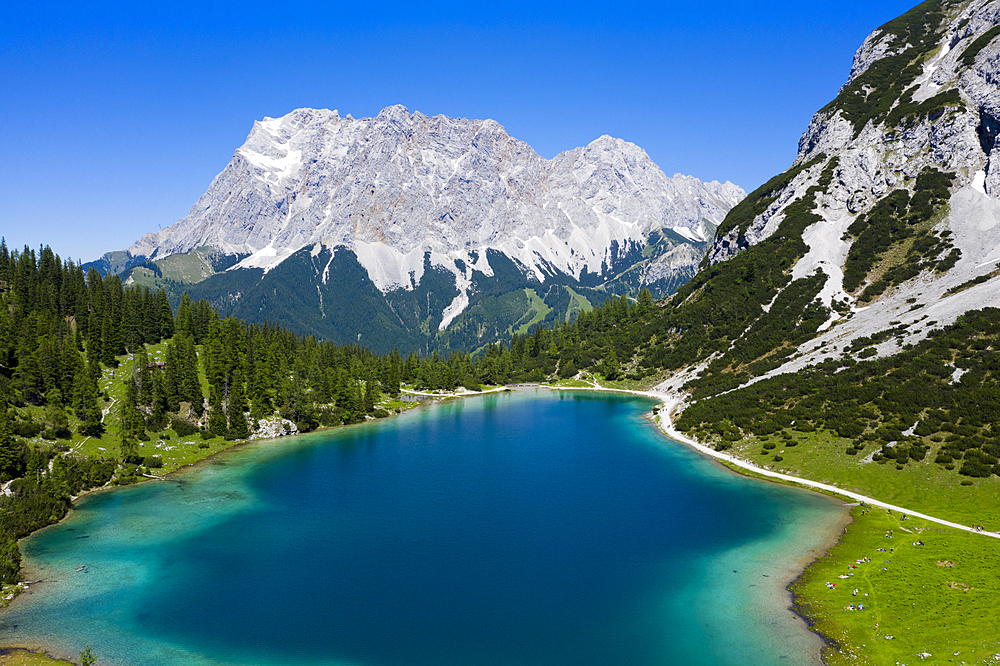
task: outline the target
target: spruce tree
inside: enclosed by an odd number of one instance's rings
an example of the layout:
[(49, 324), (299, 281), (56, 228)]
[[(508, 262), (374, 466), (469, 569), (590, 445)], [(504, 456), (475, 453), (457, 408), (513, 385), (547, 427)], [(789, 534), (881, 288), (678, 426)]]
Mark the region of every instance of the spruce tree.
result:
[(172, 342), (167, 344), (164, 371), (164, 397), (168, 411), (173, 412), (179, 411), (182, 398), (183, 383), (181, 363), (176, 345)]
[(13, 376), (12, 387), (19, 392), (22, 399), (36, 405), (41, 404), (43, 384), (39, 369), (36, 355), (34, 351), (27, 351), (27, 346), (22, 346), (19, 361)]
[(370, 413), (374, 411), (375, 403), (378, 397), (378, 391), (376, 382), (373, 375), (369, 375), (365, 382), (364, 403), (364, 409), (366, 413)]
[(101, 345), (101, 332), (102, 328), (99, 320), (92, 309), (88, 315), (87, 319), (86, 348), (87, 359), (88, 363), (100, 361), (103, 355), (103, 351)]
[(362, 390), (357, 381), (352, 379), (350, 382), (350, 422), (362, 420), (365, 414), (365, 410), (364, 395)]
[(146, 438), (145, 420), (137, 405), (137, 392), (133, 381), (126, 381), (126, 397), (122, 400), (121, 415), (121, 424), (123, 441), (127, 439), (132, 442), (137, 442)]
[(2, 401), (0, 405), (0, 478), (6, 479), (12, 477), (18, 472), (20, 448), (17, 443), (13, 434), (9, 418), (6, 401)]
[(117, 341), (116, 333), (113, 329), (110, 316), (105, 316), (101, 324), (100, 360), (106, 367), (116, 367), (117, 363), (115, 356)]
[(74, 394), (73, 403), (75, 413), (83, 422), (77, 431), (86, 436), (100, 436), (103, 432), (103, 414), (98, 403), (98, 392), (97, 385), (89, 371), (77, 375), (77, 380), (74, 385)]
[(158, 290), (155, 297), (155, 306), (157, 313), (157, 322), (159, 339), (165, 339), (174, 336), (174, 321), (173, 316), (166, 293), (162, 290)]
[(137, 390), (137, 401), (142, 404), (148, 404), (152, 398), (152, 379), (149, 367), (149, 360), (144, 344), (140, 344), (136, 347), (133, 359), (132, 380), (135, 382)]
[(602, 364), (603, 368), (603, 373), (606, 379), (613, 380), (617, 379), (620, 371), (619, 361), (616, 353), (614, 349), (611, 349), (605, 357)]
[(637, 313), (641, 316), (652, 312), (655, 306), (655, 301), (651, 293), (647, 288), (643, 288), (640, 292), (636, 309)]
[(193, 411), (199, 415), (204, 412), (204, 398), (201, 387), (198, 369), (198, 356), (192, 335), (179, 335), (178, 352), (178, 362), (180, 366), (179, 379), (179, 392), (181, 399), (189, 402)]
[(16, 538), (7, 537), (0, 544), (0, 581), (7, 583), (18, 583), (20, 576), (21, 556)]
[(245, 415), (246, 407), (246, 403), (242, 381), (238, 374), (235, 374), (233, 384), (230, 389), (228, 409), (229, 431), (230, 436), (234, 438), (245, 438), (249, 436), (250, 428)]
[(121, 460), (122, 463), (128, 463), (135, 460), (138, 455), (138, 444), (137, 440), (132, 438), (123, 432), (121, 438), (120, 448)]
[(385, 380), (383, 382), (383, 388), (388, 395), (395, 398), (399, 396), (400, 390), (400, 374), (398, 358), (394, 358), (389, 361)]
[(174, 325), (176, 333), (194, 336), (194, 326), (191, 307), (191, 303), (189, 295), (185, 292), (182, 296), (177, 312), (177, 316), (174, 320)]
[(215, 435), (224, 435), (228, 429), (226, 414), (223, 408), (220, 392), (213, 387), (210, 391), (210, 403), (208, 427)]

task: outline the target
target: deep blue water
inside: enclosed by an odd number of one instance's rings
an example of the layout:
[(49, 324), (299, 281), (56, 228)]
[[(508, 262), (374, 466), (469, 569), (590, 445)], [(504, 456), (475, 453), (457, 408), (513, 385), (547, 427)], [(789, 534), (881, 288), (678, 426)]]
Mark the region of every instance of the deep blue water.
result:
[(484, 396), (423, 408), (393, 419), (245, 447), (177, 475), (172, 480), (87, 497), (68, 520), (23, 542), (33, 577), (45, 579), (0, 617), (0, 638), (4, 644), (42, 644), (71, 656), (90, 643), (105, 664), (349, 664), (359, 666), (652, 666), (672, 664), (814, 664), (818, 643), (790, 613), (779, 580), (832, 530), (841, 513), (836, 504), (819, 496), (738, 477), (665, 438), (641, 415), (654, 404), (645, 398), (597, 393), (531, 391)]

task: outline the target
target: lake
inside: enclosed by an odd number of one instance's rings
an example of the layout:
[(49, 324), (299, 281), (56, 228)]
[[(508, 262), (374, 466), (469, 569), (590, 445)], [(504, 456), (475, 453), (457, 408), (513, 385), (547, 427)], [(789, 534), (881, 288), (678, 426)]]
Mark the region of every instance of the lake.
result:
[(391, 419), (239, 447), (157, 482), (86, 496), (66, 520), (21, 542), (30, 579), (43, 579), (0, 616), (0, 641), (6, 645), (44, 646), (54, 653), (74, 657), (88, 643), (102, 663), (128, 665), (603, 666), (818, 664), (819, 641), (790, 610), (785, 584), (836, 533), (845, 513), (840, 501), (739, 476), (662, 435), (643, 415), (656, 404), (643, 396), (539, 389), (487, 395), (425, 406)]

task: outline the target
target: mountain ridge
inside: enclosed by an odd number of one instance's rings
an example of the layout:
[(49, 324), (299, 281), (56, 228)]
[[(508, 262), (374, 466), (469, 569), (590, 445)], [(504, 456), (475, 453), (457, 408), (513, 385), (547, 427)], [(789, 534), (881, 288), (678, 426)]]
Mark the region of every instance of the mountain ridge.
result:
[[(815, 114), (799, 143), (799, 153), (790, 170), (772, 180), (776, 187), (753, 193), (740, 205), (766, 204), (751, 217), (727, 218), (705, 260), (714, 266), (775, 235), (796, 208), (809, 201), (807, 213), (817, 216), (802, 227), (804, 251), (792, 270), (793, 281), (817, 271), (826, 277), (819, 299), (831, 315), (820, 334), (836, 326), (836, 333), (823, 334), (798, 349), (799, 358), (774, 372), (793, 372), (848, 350), (852, 341), (898, 325), (915, 325), (931, 308), (939, 325), (948, 324), (973, 307), (1000, 306), (1000, 291), (984, 289), (947, 298), (943, 295), (971, 279), (990, 273), (986, 264), (1000, 259), (1000, 170), (993, 162), (1000, 94), (996, 74), (1000, 67), (1000, 46), (994, 38), (1000, 18), (1000, 3), (978, 1), (956, 5), (929, 1), (872, 32), (856, 53), (850, 76), (833, 101)], [(906, 222), (883, 248), (870, 253), (871, 237), (860, 235), (893, 195), (914, 209), (921, 185), (937, 170), (954, 178), (934, 213), (913, 226)], [(919, 262), (892, 255), (919, 244), (928, 246), (921, 270), (905, 265)], [(899, 344), (916, 343), (926, 334), (909, 332)], [(946, 271), (928, 270), (932, 265), (942, 268), (948, 256), (955, 257)], [(879, 353), (890, 353), (888, 344)]]
[[(549, 161), (537, 155), (528, 145), (509, 136), (497, 122), (423, 116), (396, 105), (369, 119), (340, 118), (336, 111), (298, 109), (281, 118), (256, 121), (245, 143), (184, 219), (158, 232), (145, 235), (128, 249), (129, 254), (154, 259), (211, 245), (229, 254), (251, 254), (240, 266), (267, 268), (313, 241), (365, 248), (359, 254), (380, 290), (403, 286), (427, 245), (441, 255), (491, 247), (521, 261), (542, 278), (540, 258), (578, 278), (582, 268), (596, 273), (608, 258), (609, 240), (639, 242), (641, 233), (670, 221), (696, 240), (709, 240), (701, 218), (720, 223), (719, 204), (732, 205), (743, 193), (733, 184), (708, 183), (681, 176), (676, 187), (638, 146), (604, 135), (587, 146), (566, 151)], [(631, 185), (630, 195), (642, 201), (626, 222), (619, 217), (622, 185)], [(683, 190), (696, 190), (702, 201), (669, 205)], [(394, 270), (384, 269), (386, 248), (397, 254)], [(245, 179), (253, 186), (241, 192), (225, 185)], [(558, 237), (563, 247), (539, 241), (549, 232)], [(412, 228), (414, 219), (421, 221), (420, 234)]]
[[(346, 328), (365, 336), (355, 322), (330, 311), (327, 277), (334, 262), (358, 262), (379, 296), (360, 283), (366, 307), (382, 309), (381, 301), (407, 301), (406, 312), (418, 311), (416, 318), (386, 312), (386, 321), (406, 332), (424, 328), (422, 347), (446, 344), (441, 336), (456, 323), (466, 328), (461, 315), (493, 289), (485, 284), (498, 279), (491, 257), (503, 257), (504, 282), (514, 291), (557, 284), (606, 291), (587, 293), (588, 308), (617, 293), (635, 297), (642, 288), (668, 294), (692, 275), (718, 224), (745, 193), (732, 183), (704, 183), (690, 176), (667, 177), (639, 146), (606, 135), (546, 160), (523, 142), (509, 136), (498, 122), (422, 115), (399, 105), (385, 108), (374, 118), (340, 117), (338, 111), (303, 109), (255, 122), (245, 142), (184, 219), (156, 233), (146, 234), (123, 254), (106, 254), (104, 267), (142, 280), (139, 264), (155, 262), (162, 273), (173, 257), (190, 253), (211, 254), (225, 278), (188, 271), (192, 284), (171, 287), (175, 303), (184, 288), (196, 292), (216, 306), (257, 321), (263, 309), (241, 301), (247, 293), (289, 291), (277, 281), (292, 273), (299, 282), (294, 300), (316, 316), (291, 316), (280, 301), (265, 308), (297, 330), (347, 342)], [(496, 335), (505, 335), (524, 313), (522, 301)], [(446, 277), (434, 280), (436, 294), (420, 286), (430, 269)], [(318, 270), (304, 266), (324, 251), (327, 263)], [(469, 341), (476, 348), (498, 337), (485, 334)], [(553, 297), (562, 305), (576, 298), (567, 292)], [(274, 272), (295, 256), (298, 268)], [(291, 321), (313, 321), (313, 325), (295, 327)], [(509, 262), (521, 277), (510, 278)], [(424, 303), (416, 303), (417, 291), (425, 294)]]

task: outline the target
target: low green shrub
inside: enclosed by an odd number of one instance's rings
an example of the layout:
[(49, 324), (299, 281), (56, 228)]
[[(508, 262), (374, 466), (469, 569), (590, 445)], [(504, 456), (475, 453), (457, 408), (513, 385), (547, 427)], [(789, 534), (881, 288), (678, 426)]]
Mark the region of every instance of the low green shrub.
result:
[(188, 437), (198, 432), (199, 430), (197, 426), (181, 419), (172, 418), (170, 421), (171, 423), (171, 429), (180, 437)]

